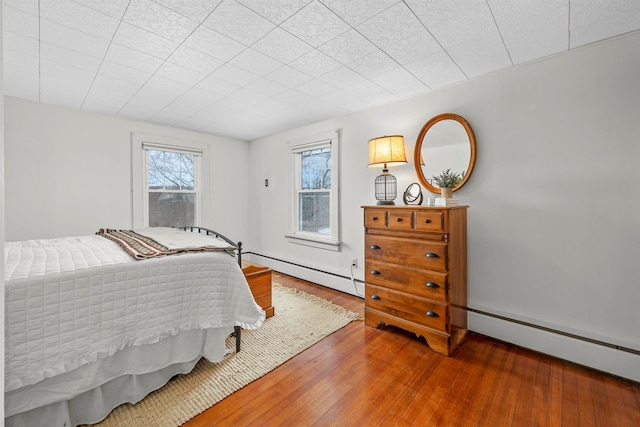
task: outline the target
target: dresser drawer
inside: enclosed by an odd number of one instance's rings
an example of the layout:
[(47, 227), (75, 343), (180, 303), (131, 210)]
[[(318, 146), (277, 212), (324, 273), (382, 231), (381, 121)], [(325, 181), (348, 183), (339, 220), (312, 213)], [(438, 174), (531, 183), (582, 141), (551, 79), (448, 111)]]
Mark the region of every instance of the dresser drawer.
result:
[(429, 299), (445, 302), (447, 301), (447, 274), (408, 267), (404, 267), (379, 261), (367, 260), (365, 263), (365, 281), (368, 283), (411, 294)]
[(387, 228), (387, 222), (388, 210), (384, 209), (366, 209), (365, 212), (365, 228)]
[(419, 231), (444, 232), (445, 227), (444, 221), (445, 215), (443, 211), (420, 211), (416, 213), (416, 224), (415, 229)]
[(366, 284), (365, 289), (366, 307), (424, 326), (426, 326), (437, 330), (447, 332), (447, 305), (440, 304), (415, 297), (411, 295), (372, 285)]
[(389, 263), (443, 272), (447, 272), (447, 243), (435, 241), (399, 238), (393, 237), (374, 235), (365, 235), (365, 259), (383, 261)]
[(395, 230), (413, 230), (413, 223), (414, 211), (389, 211), (389, 221), (388, 228)]

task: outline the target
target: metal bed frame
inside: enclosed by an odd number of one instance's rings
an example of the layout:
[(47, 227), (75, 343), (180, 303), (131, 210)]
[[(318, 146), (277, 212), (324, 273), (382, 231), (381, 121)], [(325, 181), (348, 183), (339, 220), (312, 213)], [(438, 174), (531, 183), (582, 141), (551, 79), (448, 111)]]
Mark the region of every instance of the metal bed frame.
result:
[[(188, 226), (176, 227), (182, 229), (185, 231), (195, 232), (199, 233), (213, 236), (224, 241), (233, 247), (234, 247), (237, 254), (238, 265), (242, 268), (242, 242), (238, 241), (237, 243), (228, 238), (222, 234), (218, 232), (204, 227), (188, 225)], [(234, 326), (234, 331), (231, 336), (235, 337), (235, 341), (236, 353), (240, 352), (241, 348), (241, 334), (242, 328), (239, 326)]]

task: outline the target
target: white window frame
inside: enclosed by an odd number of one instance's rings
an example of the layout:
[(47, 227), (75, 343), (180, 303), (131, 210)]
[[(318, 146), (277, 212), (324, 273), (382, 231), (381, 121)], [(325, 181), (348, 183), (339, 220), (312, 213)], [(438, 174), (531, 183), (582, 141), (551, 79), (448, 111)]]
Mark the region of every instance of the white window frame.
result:
[(195, 224), (204, 227), (209, 227), (210, 209), (210, 169), (209, 144), (197, 141), (191, 141), (141, 133), (132, 133), (132, 218), (133, 228), (149, 227), (149, 204), (147, 150), (154, 150), (193, 154), (195, 155), (195, 179), (196, 201)]
[[(298, 139), (289, 141), (289, 187), (290, 191), (288, 231), (285, 235), (290, 242), (328, 250), (339, 251), (341, 243), (340, 238), (339, 205), (340, 184), (339, 179), (339, 155), (340, 151), (339, 131), (329, 131)], [(298, 230), (299, 207), (298, 192), (300, 184), (301, 152), (329, 146), (331, 150), (331, 180), (330, 199), (330, 235)]]

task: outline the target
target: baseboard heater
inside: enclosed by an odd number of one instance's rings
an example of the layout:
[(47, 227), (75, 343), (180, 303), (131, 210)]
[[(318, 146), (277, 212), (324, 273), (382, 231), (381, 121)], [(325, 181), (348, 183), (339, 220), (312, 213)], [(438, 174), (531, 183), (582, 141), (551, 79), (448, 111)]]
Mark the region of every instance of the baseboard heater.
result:
[[(523, 321), (468, 307), (464, 307), (468, 312), (472, 312), (481, 315), (520, 325), (539, 330), (594, 344), (640, 356), (640, 350), (635, 349), (590, 338), (543, 326), (528, 322)], [(251, 254), (279, 262), (325, 274), (351, 281), (351, 277), (346, 276), (332, 272), (328, 272), (324, 270), (265, 255), (253, 252), (244, 252), (244, 254)], [(358, 279), (353, 279), (359, 283), (364, 284), (365, 282)]]

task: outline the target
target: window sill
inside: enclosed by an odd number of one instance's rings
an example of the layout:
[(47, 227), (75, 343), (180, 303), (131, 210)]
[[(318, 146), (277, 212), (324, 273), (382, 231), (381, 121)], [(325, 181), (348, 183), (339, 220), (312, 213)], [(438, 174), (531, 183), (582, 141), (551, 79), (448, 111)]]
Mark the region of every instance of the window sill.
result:
[(339, 251), (340, 249), (341, 241), (328, 238), (319, 238), (314, 236), (298, 234), (288, 233), (284, 235), (290, 243), (293, 243), (317, 248), (334, 251)]

